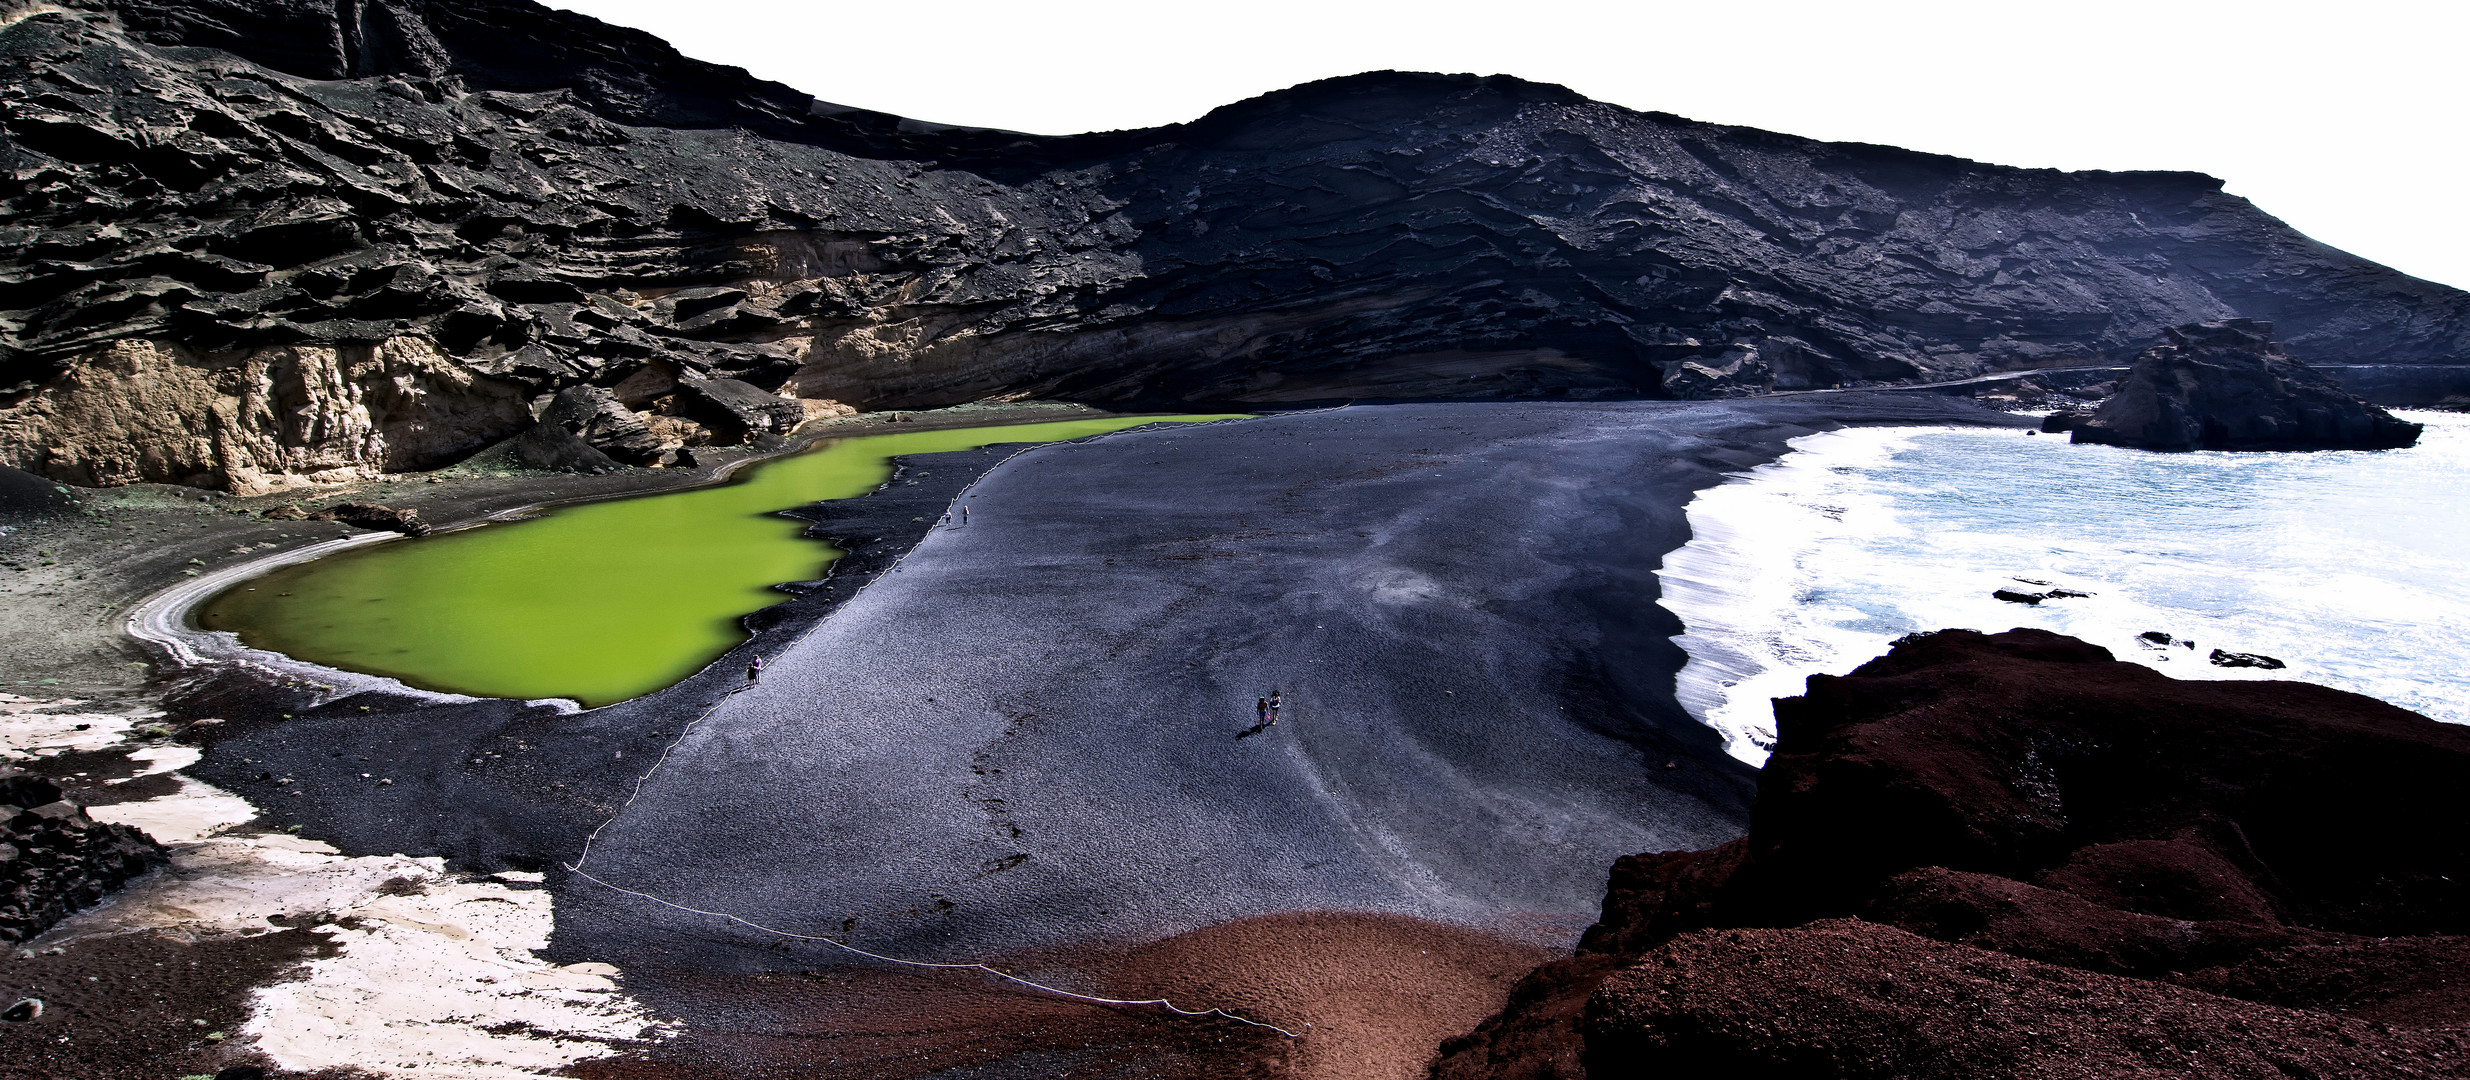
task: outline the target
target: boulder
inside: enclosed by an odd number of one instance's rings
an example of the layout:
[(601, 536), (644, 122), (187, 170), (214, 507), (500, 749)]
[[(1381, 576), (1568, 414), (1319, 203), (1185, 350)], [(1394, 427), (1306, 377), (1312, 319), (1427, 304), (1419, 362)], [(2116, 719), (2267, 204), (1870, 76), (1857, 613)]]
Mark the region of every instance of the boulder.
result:
[(2286, 668), (2286, 664), (2281, 660), (2259, 654), (2232, 652), (2214, 648), (2209, 655), (2209, 662), (2216, 666), (2235, 668), (2250, 668), (2274, 670)]
[(735, 445), (761, 434), (786, 434), (805, 420), (805, 409), (797, 402), (737, 380), (722, 378), (686, 378), (677, 382), (673, 407), (676, 413), (709, 429), (714, 444)]
[[(645, 466), (666, 464), (675, 449), (658, 438), (644, 418), (626, 407), (610, 390), (588, 385), (567, 388), (556, 395), (540, 416), (539, 425), (563, 429), (614, 463)], [(538, 441), (542, 460), (564, 460), (576, 457), (564, 442), (545, 432)]]
[(58, 786), (16, 768), (0, 767), (0, 941), (21, 942), (35, 937), (72, 913), (92, 905), (123, 883), (167, 861), (164, 849), (143, 833), (128, 826), (95, 822), (77, 804), (63, 800)]
[(2271, 325), (2242, 318), (2174, 327), (2166, 331), (2168, 342), (2143, 351), (2117, 393), (2087, 419), (2072, 426), (2073, 441), (2167, 451), (2245, 450), (2386, 449), (2414, 446), (2423, 425), (2403, 421), (2345, 391), (2330, 379), (2288, 355), (2280, 343), (2271, 340)]
[(332, 521), (372, 530), (390, 530), (417, 537), (426, 535), (433, 530), (421, 517), (416, 509), (388, 507), (380, 504), (358, 503), (343, 503), (319, 511), (309, 516), (309, 520)]
[(506, 443), (516, 462), (526, 468), (546, 471), (597, 474), (617, 471), (625, 467), (569, 428), (557, 423), (541, 422)]

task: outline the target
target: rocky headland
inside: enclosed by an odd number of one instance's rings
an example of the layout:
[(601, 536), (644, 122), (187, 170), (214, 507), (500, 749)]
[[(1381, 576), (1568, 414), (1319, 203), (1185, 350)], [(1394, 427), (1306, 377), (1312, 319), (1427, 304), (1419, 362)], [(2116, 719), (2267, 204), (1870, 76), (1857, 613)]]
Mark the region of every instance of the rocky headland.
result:
[(1785, 1077), (2428, 1077), (2460, 1075), (2470, 1049), (2470, 840), (2470, 813), (2447, 794), (2470, 763), (2470, 733), (2357, 695), (2301, 683), (2178, 681), (2045, 630), (1918, 634), (1845, 677), (1812, 676), (1806, 695), (1776, 702), (1781, 742), (1762, 775), (1747, 837), (1710, 850), (1629, 856), (1616, 865), (1602, 916), (1573, 958), (1544, 965), (1517, 988), (1505, 1012), (1447, 1048), (1436, 1077), (1545, 1078), (1710, 1075)]
[(2402, 372), (2463, 372), (2470, 297), (2316, 244), (2200, 174), (2029, 171), (1870, 145), (1833, 144), (1619, 108), (1517, 78), (1374, 73), (1281, 90), (1166, 129), (1051, 137), (933, 125), (836, 105), (681, 55), (651, 37), (520, 0), (262, 3), (239, 0), (68, 0), (1, 7), (0, 462), (74, 484), (168, 481), (249, 493), (437, 466), (550, 421), (529, 459), (579, 469), (658, 464), (823, 414), (1027, 397), (1139, 406), (1403, 399), (1720, 396), (2122, 362), (2176, 324), (2231, 317), (2270, 320), (2307, 354)]
[(2071, 430), (2073, 441), (2169, 451), (2226, 450), (2393, 449), (2414, 446), (2424, 426), (2395, 417), (2294, 358), (2272, 336), (2273, 326), (2244, 318), (2167, 328), (2167, 343), (2142, 351), (2114, 393), (2087, 417), (2053, 416), (2044, 430)]

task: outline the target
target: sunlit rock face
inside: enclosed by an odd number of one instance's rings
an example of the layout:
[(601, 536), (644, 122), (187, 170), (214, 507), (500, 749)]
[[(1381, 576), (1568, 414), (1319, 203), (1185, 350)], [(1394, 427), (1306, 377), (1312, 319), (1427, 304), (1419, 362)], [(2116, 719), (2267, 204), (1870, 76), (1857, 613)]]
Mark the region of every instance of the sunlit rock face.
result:
[(0, 410), (20, 409), (74, 368), (134, 339), (203, 357), (422, 337), (455, 365), (533, 399), (581, 384), (608, 388), (674, 445), (697, 439), (660, 388), (695, 378), (728, 378), (789, 399), (802, 415), (1031, 396), (1149, 405), (1409, 398), (1716, 396), (2130, 358), (2172, 325), (2234, 316), (2271, 320), (2295, 351), (2333, 363), (2455, 364), (2470, 351), (2469, 297), (2315, 244), (2199, 174), (2025, 171), (1874, 146), (1831, 144), (1632, 111), (1518, 79), (1379, 73), (1315, 83), (1228, 106), (1188, 125), (1055, 138), (933, 125), (838, 106), (682, 56), (650, 37), (522, 1), (65, 0), (0, 16), (0, 87), (8, 133), (0, 275)]

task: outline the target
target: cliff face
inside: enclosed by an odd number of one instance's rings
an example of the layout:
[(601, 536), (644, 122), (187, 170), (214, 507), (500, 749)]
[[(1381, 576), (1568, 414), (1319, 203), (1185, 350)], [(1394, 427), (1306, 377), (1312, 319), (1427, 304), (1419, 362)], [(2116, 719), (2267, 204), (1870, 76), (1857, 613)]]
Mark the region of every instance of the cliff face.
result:
[(2470, 988), (2456, 979), (2470, 947), (2470, 814), (2449, 795), (2470, 765), (2470, 733), (2357, 695), (2300, 683), (2178, 681), (2045, 630), (1918, 635), (1845, 677), (1812, 676), (1807, 695), (1777, 701), (1780, 745), (1763, 772), (1748, 837), (1709, 851), (1632, 855), (1615, 866), (1602, 918), (1573, 958), (1537, 970), (1503, 1014), (1448, 1049), (1443, 1078), (1746, 1074), (1767, 1077), (2455, 1076), (2470, 1045)]
[(364, 345), (416, 336), (499, 393), (526, 398), (592, 383), (650, 415), (680, 378), (724, 377), (807, 401), (906, 409), (1005, 395), (1122, 404), (1524, 396), (1704, 396), (2127, 357), (2176, 323), (2240, 316), (2272, 320), (2295, 347), (2327, 361), (2452, 365), (2470, 357), (2470, 298), (2311, 242), (2200, 175), (2025, 171), (1872, 146), (1830, 144), (1625, 110), (1517, 79), (1381, 73), (1303, 85), (1157, 130), (1052, 138), (932, 125), (837, 106), (681, 56), (652, 38), (518, 0), (61, 0), (0, 14), (0, 97), (6, 124), (0, 296), (0, 410), (77, 392), (59, 381), (77, 365), (133, 339), (211, 369), (271, 347)]

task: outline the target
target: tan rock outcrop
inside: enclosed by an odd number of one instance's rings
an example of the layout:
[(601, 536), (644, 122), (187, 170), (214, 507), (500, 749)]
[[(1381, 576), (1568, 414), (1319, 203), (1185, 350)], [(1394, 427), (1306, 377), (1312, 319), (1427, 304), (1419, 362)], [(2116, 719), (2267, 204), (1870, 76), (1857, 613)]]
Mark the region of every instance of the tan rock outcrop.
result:
[(308, 483), (340, 482), (443, 465), (526, 427), (533, 421), (520, 389), (460, 367), (424, 338), (395, 337), (374, 344), (279, 346), (228, 356), (201, 356), (171, 342), (127, 338), (78, 359), (26, 400), (0, 413), (0, 461), (66, 483), (106, 487), (138, 482), (180, 483), (253, 495)]

